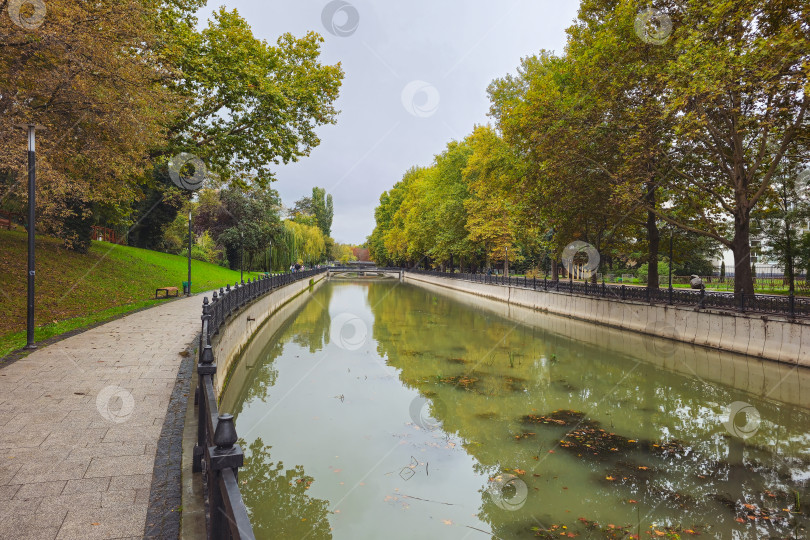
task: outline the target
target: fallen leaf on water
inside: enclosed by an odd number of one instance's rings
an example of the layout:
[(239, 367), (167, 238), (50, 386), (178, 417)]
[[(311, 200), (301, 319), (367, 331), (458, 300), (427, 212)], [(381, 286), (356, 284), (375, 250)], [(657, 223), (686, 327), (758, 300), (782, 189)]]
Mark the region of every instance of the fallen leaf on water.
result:
[(442, 520), (443, 524), (447, 525), (451, 525), (453, 524), (451, 520)]
[(514, 469), (514, 472), (519, 475), (523, 475), (525, 474), (525, 470), (519, 469)]
[(606, 480), (610, 481), (614, 481), (615, 479), (615, 478), (609, 475), (607, 477), (606, 475)]
[(631, 499), (627, 501), (631, 504), (635, 504), (639, 501)]

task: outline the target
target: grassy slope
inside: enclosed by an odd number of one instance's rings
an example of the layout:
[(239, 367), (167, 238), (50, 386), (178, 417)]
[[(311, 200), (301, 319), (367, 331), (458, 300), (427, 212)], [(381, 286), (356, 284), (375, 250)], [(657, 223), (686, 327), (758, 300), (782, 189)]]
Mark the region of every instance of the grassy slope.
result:
[[(65, 250), (57, 239), (38, 236), (36, 248), (36, 341), (41, 340), (131, 311), (158, 303), (154, 298), (155, 288), (176, 285), (182, 292), (182, 281), (187, 280), (187, 258), (152, 251), (94, 241), (88, 255), (81, 255)], [(0, 357), (25, 345), (27, 240), (25, 232), (0, 230)], [(240, 272), (197, 261), (192, 261), (192, 293), (216, 288), (238, 281)]]

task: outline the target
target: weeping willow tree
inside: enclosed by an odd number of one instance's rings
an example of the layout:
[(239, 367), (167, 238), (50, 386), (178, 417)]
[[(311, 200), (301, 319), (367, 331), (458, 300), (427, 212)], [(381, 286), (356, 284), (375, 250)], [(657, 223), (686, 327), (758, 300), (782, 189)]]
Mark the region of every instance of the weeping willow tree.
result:
[(294, 222), (289, 220), (284, 222), (281, 231), (269, 251), (270, 263), (273, 271), (287, 271), (291, 265), (298, 263), (307, 265), (316, 264), (323, 261), (326, 253), (326, 241), (322, 232), (318, 227)]

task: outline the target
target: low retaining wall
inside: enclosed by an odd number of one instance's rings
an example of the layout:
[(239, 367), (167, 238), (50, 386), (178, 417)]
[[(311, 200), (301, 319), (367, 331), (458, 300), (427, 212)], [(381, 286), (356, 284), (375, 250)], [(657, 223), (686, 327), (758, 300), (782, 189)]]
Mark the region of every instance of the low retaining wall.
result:
[(804, 321), (792, 321), (784, 317), (747, 313), (739, 313), (714, 310), (698, 310), (681, 306), (651, 305), (642, 303), (555, 293), (508, 286), (492, 285), (406, 272), (405, 280), (431, 284), (545, 312), (608, 326), (726, 351), (734, 352), (795, 365), (810, 366), (810, 324)]
[[(240, 357), (243, 350), (249, 345), (257, 331), (267, 320), (293, 299), (307, 292), (310, 288), (310, 280), (302, 280), (285, 286), (266, 295), (260, 299), (246, 306), (236, 313), (221, 327), (219, 332), (212, 340), (212, 346), (217, 365), (217, 373), (214, 379), (214, 388), (217, 396), (221, 397), (230, 374), (234, 368), (234, 362)], [(325, 274), (321, 274), (313, 278), (314, 284), (312, 290), (325, 280)], [(284, 317), (279, 317), (279, 324), (284, 321)]]

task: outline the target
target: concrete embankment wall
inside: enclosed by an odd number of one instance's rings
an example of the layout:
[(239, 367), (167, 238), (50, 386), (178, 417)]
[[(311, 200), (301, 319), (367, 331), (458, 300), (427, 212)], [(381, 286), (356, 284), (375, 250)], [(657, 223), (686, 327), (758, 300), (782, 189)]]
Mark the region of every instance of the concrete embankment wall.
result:
[(659, 305), (548, 292), (505, 286), (484, 284), (454, 279), (411, 273), (406, 273), (405, 280), (430, 284), (548, 313), (707, 347), (795, 365), (810, 366), (810, 323), (800, 320), (794, 322), (785, 317), (750, 313), (739, 313), (705, 309), (698, 311), (691, 307)]
[(264, 323), (279, 325), (283, 323), (290, 314), (282, 311), (285, 306), (297, 297), (309, 294), (325, 281), (326, 273), (312, 277), (314, 284), (310, 287), (310, 280), (303, 280), (292, 283), (272, 292), (243, 308), (232, 316), (221, 328), (219, 333), (212, 339), (212, 345), (217, 366), (217, 372), (214, 382), (216, 394), (220, 397), (234, 368), (234, 364), (240, 357), (243, 350), (250, 345), (255, 334)]

